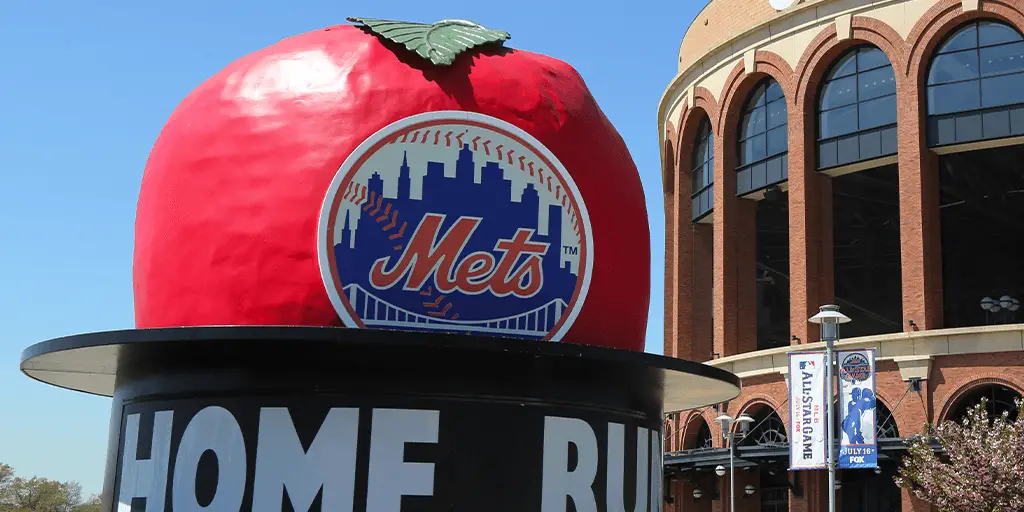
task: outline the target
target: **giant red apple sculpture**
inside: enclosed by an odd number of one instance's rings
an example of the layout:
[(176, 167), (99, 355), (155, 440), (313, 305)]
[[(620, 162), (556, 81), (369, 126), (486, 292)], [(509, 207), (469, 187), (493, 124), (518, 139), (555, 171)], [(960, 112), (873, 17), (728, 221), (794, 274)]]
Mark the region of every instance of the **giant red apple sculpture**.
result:
[(236, 61), (195, 89), (171, 115), (148, 158), (138, 205), (134, 265), (136, 320), (139, 328), (208, 325), (308, 325), (466, 333), (571, 342), (642, 351), (649, 303), (649, 231), (639, 174), (620, 136), (601, 111), (577, 71), (557, 59), (501, 46), (508, 34), (459, 20), (430, 25), (359, 19), (360, 25), (337, 26), (292, 37)]

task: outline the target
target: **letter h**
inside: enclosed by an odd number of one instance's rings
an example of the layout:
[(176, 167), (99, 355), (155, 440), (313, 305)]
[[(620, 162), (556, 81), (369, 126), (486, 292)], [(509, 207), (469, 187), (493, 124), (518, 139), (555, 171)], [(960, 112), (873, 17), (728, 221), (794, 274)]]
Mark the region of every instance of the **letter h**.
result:
[(173, 411), (159, 411), (154, 414), (153, 434), (149, 459), (137, 459), (139, 435), (140, 414), (132, 414), (127, 417), (124, 435), (122, 439), (123, 454), (120, 473), (117, 512), (130, 512), (132, 500), (136, 498), (145, 498), (147, 512), (162, 512), (164, 509), (169, 461)]

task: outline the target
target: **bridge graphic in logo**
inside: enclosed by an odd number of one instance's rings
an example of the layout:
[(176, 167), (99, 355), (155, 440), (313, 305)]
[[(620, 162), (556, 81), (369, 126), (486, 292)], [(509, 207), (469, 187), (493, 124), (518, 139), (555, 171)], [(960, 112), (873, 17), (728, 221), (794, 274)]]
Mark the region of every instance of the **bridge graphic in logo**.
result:
[(465, 333), (558, 341), (570, 327), (585, 300), (592, 261), (589, 219), (576, 186), (554, 156), (536, 140), (514, 126), (493, 118), (464, 112), (435, 112), (404, 119), (378, 132), (356, 149), (339, 171), (326, 198), (320, 222), (320, 264), (329, 295), (345, 325), (356, 327)]

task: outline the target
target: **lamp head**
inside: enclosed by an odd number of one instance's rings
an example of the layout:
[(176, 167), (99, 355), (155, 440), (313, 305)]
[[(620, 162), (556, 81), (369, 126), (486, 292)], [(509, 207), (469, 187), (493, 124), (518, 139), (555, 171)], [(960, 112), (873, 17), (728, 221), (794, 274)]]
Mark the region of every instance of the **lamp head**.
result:
[(838, 339), (838, 324), (847, 323), (852, 320), (838, 311), (839, 307), (835, 305), (824, 305), (819, 308), (819, 313), (810, 318), (809, 322), (821, 325), (820, 336), (823, 341), (832, 341)]
[(735, 420), (739, 425), (740, 431), (745, 434), (749, 431), (751, 425), (755, 420), (747, 414), (742, 414)]
[(725, 475), (726, 474), (726, 470), (724, 466), (720, 465), (718, 465), (715, 469), (715, 471), (716, 475), (720, 476), (720, 477)]
[(851, 322), (851, 319), (838, 311), (839, 307), (835, 305), (824, 305), (819, 308), (819, 313), (811, 317), (809, 321), (816, 324), (839, 324)]

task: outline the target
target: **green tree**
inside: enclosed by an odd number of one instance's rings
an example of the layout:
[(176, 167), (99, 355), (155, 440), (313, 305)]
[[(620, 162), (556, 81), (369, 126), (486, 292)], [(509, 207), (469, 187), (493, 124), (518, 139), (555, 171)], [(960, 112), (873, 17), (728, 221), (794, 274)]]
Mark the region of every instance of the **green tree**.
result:
[(74, 512), (100, 512), (102, 503), (100, 497), (97, 495), (92, 495), (89, 500), (82, 504), (75, 507)]
[(100, 510), (98, 498), (94, 497), (83, 504), (81, 485), (77, 482), (61, 482), (40, 477), (24, 478), (16, 476), (13, 467), (0, 463), (0, 512), (96, 512)]

